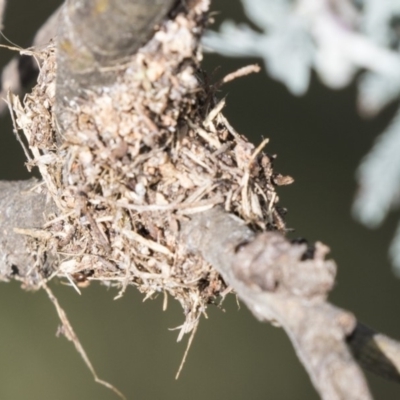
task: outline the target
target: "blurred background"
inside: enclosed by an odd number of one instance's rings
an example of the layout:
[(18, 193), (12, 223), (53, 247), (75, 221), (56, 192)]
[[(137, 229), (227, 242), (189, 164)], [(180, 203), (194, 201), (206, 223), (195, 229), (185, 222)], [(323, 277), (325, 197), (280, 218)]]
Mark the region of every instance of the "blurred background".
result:
[[(275, 169), (296, 179), (293, 185), (279, 189), (281, 205), (288, 209), (287, 226), (296, 229), (292, 236), (302, 236), (312, 241), (319, 240), (329, 245), (338, 267), (337, 285), (330, 298), (334, 303), (355, 313), (360, 320), (380, 331), (400, 339), (400, 280), (394, 276), (387, 255), (387, 249), (400, 214), (393, 212), (379, 230), (368, 230), (351, 217), (351, 206), (357, 189), (355, 171), (362, 158), (370, 149), (376, 137), (387, 125), (396, 110), (396, 105), (389, 106), (374, 119), (363, 119), (357, 114), (355, 84), (339, 91), (328, 90), (313, 75), (309, 91), (304, 97), (293, 97), (283, 85), (270, 79), (264, 72), (237, 80), (222, 88), (220, 96), (227, 96), (226, 115), (236, 129), (257, 144), (265, 137), (271, 138), (266, 151), (278, 155)], [(99, 376), (115, 385), (130, 399), (146, 400), (153, 399), (252, 399), (297, 400), (318, 398), (283, 331), (255, 320), (245, 307), (238, 309), (234, 296), (229, 297), (221, 309), (209, 307), (208, 318), (201, 322), (180, 379), (176, 382), (175, 377), (185, 349), (187, 338), (181, 343), (176, 343), (177, 331), (170, 330), (183, 322), (183, 314), (178, 304), (170, 301), (166, 312), (162, 312), (162, 297), (142, 303), (142, 296), (132, 287), (121, 300), (114, 301), (115, 291), (93, 284), (79, 295), (70, 287), (54, 282), (52, 288), (68, 315)], [(83, 399), (111, 400), (117, 398), (114, 394), (96, 383), (73, 346), (62, 337), (56, 338), (58, 319), (54, 308), (44, 292), (26, 293), (15, 283), (0, 283), (0, 400)], [(27, 46), (34, 33), (60, 2), (55, 0), (28, 1), (14, 0), (8, 3), (4, 32), (8, 39), (21, 46)], [(30, 177), (24, 166), (24, 155), (13, 134), (10, 118), (8, 114), (0, 120), (0, 180), (24, 179)], [(236, 69), (254, 62), (262, 64), (259, 59), (228, 58), (206, 53), (203, 65), (215, 81)], [(240, 0), (213, 0), (217, 24), (226, 17), (245, 22)], [(400, 386), (367, 374), (375, 399), (400, 399)], [(4, 66), (14, 53), (0, 48), (0, 64)]]

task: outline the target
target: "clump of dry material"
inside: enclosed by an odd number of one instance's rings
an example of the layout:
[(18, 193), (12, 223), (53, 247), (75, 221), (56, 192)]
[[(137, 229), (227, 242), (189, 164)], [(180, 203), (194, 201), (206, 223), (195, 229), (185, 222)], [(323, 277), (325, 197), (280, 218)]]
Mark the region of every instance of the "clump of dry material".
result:
[[(42, 281), (56, 277), (68, 279), (77, 289), (93, 280), (118, 288), (121, 296), (129, 285), (134, 285), (149, 298), (160, 292), (169, 295), (181, 302), (185, 315), (180, 337), (194, 328), (207, 306), (229, 290), (217, 272), (199, 256), (188, 254), (185, 243), (180, 240), (180, 223), (194, 214), (219, 205), (243, 220), (255, 230), (284, 230), (281, 213), (276, 206), (278, 199), (275, 190), (276, 185), (289, 183), (290, 179), (274, 174), (272, 167), (273, 158), (261, 152), (267, 141), (256, 147), (233, 129), (221, 112), (225, 102), (216, 100), (215, 91), (218, 85), (210, 85), (200, 68), (202, 55), (198, 40), (207, 21), (208, 1), (200, 1), (188, 12), (179, 14), (163, 23), (153, 38), (125, 65), (119, 66), (118, 77), (113, 85), (86, 91), (85, 97), (70, 103), (67, 113), (69, 123), (60, 136), (54, 115), (55, 91), (55, 50), (53, 44), (36, 54), (42, 65), (37, 85), (21, 105), (16, 97), (12, 99), (17, 126), (22, 130), (29, 144), (29, 167), (37, 166), (43, 178), (43, 187), (56, 205), (57, 212), (49, 216), (44, 228), (32, 240), (33, 250), (39, 254), (31, 275), (25, 279), (25, 285), (38, 288)], [(52, 263), (45, 261), (51, 256)]]

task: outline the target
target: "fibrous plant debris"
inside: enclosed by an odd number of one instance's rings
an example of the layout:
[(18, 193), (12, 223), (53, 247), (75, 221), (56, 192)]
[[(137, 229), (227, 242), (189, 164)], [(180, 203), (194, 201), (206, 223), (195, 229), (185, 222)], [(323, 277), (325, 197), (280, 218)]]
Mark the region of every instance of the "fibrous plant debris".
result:
[(277, 206), (276, 185), (290, 183), (290, 179), (274, 174), (272, 167), (273, 157), (261, 152), (266, 140), (256, 147), (232, 128), (222, 113), (224, 100), (218, 101), (215, 93), (218, 85), (210, 85), (200, 68), (202, 55), (198, 40), (207, 21), (208, 1), (200, 1), (188, 11), (178, 13), (163, 23), (153, 38), (127, 63), (118, 67), (118, 78), (111, 86), (88, 89), (83, 96), (70, 103), (66, 112), (68, 123), (61, 131), (55, 117), (56, 65), (54, 44), (34, 53), (42, 65), (37, 85), (21, 104), (17, 97), (9, 96), (17, 127), (22, 130), (28, 143), (30, 156), (28, 168), (37, 166), (43, 178), (42, 188), (56, 205), (57, 211), (49, 215), (43, 230), (32, 232), (32, 251), (37, 254), (36, 263), (29, 276), (21, 278), (28, 287), (39, 288), (44, 282), (56, 277), (68, 279), (77, 289), (93, 279), (119, 289), (121, 296), (129, 285), (134, 285), (148, 298), (158, 293), (168, 294), (179, 301), (184, 309), (185, 319), (179, 338), (196, 327), (200, 316), (227, 288), (218, 273), (200, 256), (188, 254), (185, 244), (180, 239), (180, 224), (191, 215), (220, 205), (243, 220), (255, 230), (285, 230), (281, 211)]
[[(328, 293), (333, 287), (336, 270), (334, 262), (325, 259), (328, 248), (319, 243), (309, 246), (302, 242), (290, 242), (281, 235), (285, 229), (274, 186), (291, 183), (291, 179), (274, 173), (272, 167), (273, 157), (262, 153), (268, 139), (255, 147), (233, 129), (223, 115), (224, 100), (217, 101), (216, 93), (221, 84), (258, 69), (253, 66), (234, 72), (212, 86), (200, 69), (201, 53), (197, 43), (207, 21), (208, 0), (193, 0), (177, 3), (167, 21), (161, 22), (153, 39), (126, 63), (107, 67), (107, 76), (115, 75), (113, 83), (89, 85), (82, 78), (78, 93), (71, 98), (60, 91), (61, 70), (55, 71), (55, 45), (32, 52), (40, 62), (41, 73), (38, 84), (22, 103), (10, 93), (9, 100), (16, 128), (23, 130), (28, 145), (25, 149), (29, 168), (37, 166), (44, 180), (32, 188), (33, 182), (1, 183), (0, 197), (5, 211), (0, 216), (3, 250), (1, 279), (19, 278), (27, 289), (44, 288), (56, 308), (61, 322), (59, 332), (73, 342), (97, 381), (121, 394), (109, 384), (99, 379), (64, 312), (47, 284), (54, 277), (66, 279), (78, 290), (94, 280), (119, 289), (119, 298), (129, 285), (137, 286), (148, 298), (159, 292), (171, 295), (182, 303), (186, 318), (178, 338), (192, 330), (189, 346), (201, 315), (209, 304), (233, 289), (259, 320), (280, 324), (287, 333), (321, 398), (372, 399), (367, 384), (349, 349), (362, 364), (378, 373), (399, 381), (398, 343), (382, 335), (377, 341), (375, 332), (362, 326), (353, 315), (326, 302)], [(44, 195), (48, 196), (48, 207), (44, 205)], [(24, 244), (14, 251), (16, 242)]]

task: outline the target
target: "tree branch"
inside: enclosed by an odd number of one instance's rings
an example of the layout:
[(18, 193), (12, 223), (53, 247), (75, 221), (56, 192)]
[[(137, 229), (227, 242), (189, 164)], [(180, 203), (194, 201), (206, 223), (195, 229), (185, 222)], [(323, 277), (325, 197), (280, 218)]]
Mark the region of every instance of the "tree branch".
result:
[[(332, 354), (338, 359), (325, 365), (326, 370), (325, 376), (332, 377), (329, 372), (336, 362), (344, 364), (343, 374), (347, 371), (349, 360), (347, 352), (340, 343), (342, 356), (332, 349), (342, 341), (334, 337), (339, 328), (340, 337), (347, 336), (347, 342), (356, 360), (365, 368), (378, 375), (388, 379), (400, 382), (400, 343), (359, 323), (351, 333), (347, 332), (354, 323), (348, 313), (328, 305), (329, 313), (319, 302), (314, 303), (308, 298), (303, 305), (313, 311), (299, 314), (297, 307), (291, 310), (295, 315), (308, 315), (302, 322), (299, 318), (291, 319), (291, 324), (307, 324), (307, 330), (300, 333), (315, 343), (325, 343), (322, 349), (318, 347), (310, 353), (303, 351), (301, 337), (297, 338), (298, 330), (290, 326), (285, 329), (294, 330), (293, 337), (296, 350), (302, 357), (302, 361), (310, 366), (314, 365), (324, 365), (323, 359), (331, 359)], [(230, 264), (238, 264), (233, 260), (238, 257), (234, 251), (221, 252), (220, 249), (240, 248), (240, 243), (251, 243), (257, 236), (240, 220), (214, 209), (207, 213), (200, 214), (185, 224), (182, 238), (190, 247), (191, 251), (199, 251), (203, 248), (207, 259), (214, 260), (213, 264), (223, 275), (226, 280), (260, 320), (272, 320), (282, 324), (282, 318), (288, 313), (287, 304), (294, 305), (290, 301), (274, 294), (277, 287), (283, 283), (275, 279), (282, 271), (274, 270), (267, 283), (260, 284), (271, 289), (264, 293), (258, 289), (258, 278), (253, 282), (240, 281), (234, 275), (243, 273), (239, 271), (243, 266), (239, 266), (238, 272), (234, 273)], [(20, 182), (0, 182), (0, 230), (1, 234), (0, 249), (0, 280), (22, 277), (32, 279), (35, 258), (28, 250), (28, 236), (16, 233), (14, 227), (25, 228), (32, 233), (34, 228), (40, 229), (43, 225), (45, 209), (52, 210), (51, 204), (46, 206), (45, 195), (32, 189), (38, 189), (38, 182), (34, 180)], [(272, 248), (285, 243), (277, 236), (271, 236), (262, 246), (266, 252), (277, 250)], [(303, 269), (296, 266), (289, 266), (299, 271), (300, 276), (296, 278), (315, 281), (315, 276), (309, 270), (305, 275)], [(271, 269), (276, 269), (277, 265), (268, 263), (269, 267), (263, 275), (268, 276)], [(294, 302), (303, 303), (304, 299), (295, 296)], [(256, 252), (258, 262), (263, 259), (263, 255)], [(304, 252), (304, 248), (295, 250), (295, 254)], [(200, 224), (207, 222), (207, 228), (203, 229)], [(214, 228), (218, 229), (217, 236), (211, 232)], [(318, 374), (323, 374), (323, 369), (317, 368)], [(332, 321), (338, 326), (331, 330)], [(308, 329), (315, 332), (308, 337)], [(278, 303), (278, 314), (273, 309)], [(315, 317), (321, 313), (322, 321)], [(351, 324), (344, 328), (343, 322)], [(221, 243), (214, 238), (223, 238)], [(250, 251), (252, 260), (255, 252)], [(212, 247), (207, 242), (211, 238)], [(248, 260), (245, 266), (250, 269)], [(216, 222), (210, 226), (209, 221)], [(278, 300), (270, 300), (276, 296)], [(283, 304), (283, 311), (279, 311)]]
[[(28, 181), (10, 182), (0, 181), (0, 280), (5, 281), (9, 280), (10, 278), (23, 279), (33, 287), (37, 284), (39, 278), (34, 267), (37, 260), (35, 254), (32, 253), (29, 238), (25, 235), (21, 233), (25, 229), (33, 233), (36, 229), (42, 229), (47, 213), (54, 210), (50, 202), (46, 202), (46, 191), (41, 190), (41, 186), (37, 180), (32, 179)], [(20, 233), (16, 232), (17, 227)]]
[[(201, 53), (198, 48), (199, 38), (207, 20), (208, 0), (193, 0), (187, 9), (178, 11), (168, 20), (160, 21), (173, 2), (129, 2), (120, 0), (110, 9), (108, 1), (96, 2), (68, 0), (59, 37), (56, 79), (54, 46), (42, 51), (43, 64), (37, 85), (22, 106), (17, 98), (10, 96), (17, 127), (23, 130), (32, 153), (31, 165), (37, 165), (43, 177), (43, 185), (56, 206), (57, 214), (47, 216), (45, 194), (35, 194), (29, 184), (4, 184), (0, 200), (1, 218), (3, 264), (0, 268), (3, 280), (17, 273), (28, 287), (37, 287), (38, 280), (49, 276), (68, 277), (72, 283), (77, 275), (119, 286), (122, 295), (128, 284), (135, 285), (148, 296), (160, 291), (168, 292), (182, 304), (186, 318), (180, 335), (193, 330), (207, 305), (231, 286), (258, 319), (279, 324), (285, 329), (320, 395), (325, 399), (371, 399), (367, 384), (347, 345), (351, 346), (357, 360), (372, 365), (364, 349), (371, 349), (371, 332), (358, 325), (353, 315), (328, 303), (327, 296), (334, 284), (336, 265), (324, 259), (328, 249), (318, 242), (314, 247), (290, 242), (284, 238), (283, 212), (277, 205), (276, 186), (291, 180), (273, 172), (273, 158), (261, 152), (266, 141), (256, 148), (232, 128), (221, 112), (225, 102), (215, 100), (215, 88), (198, 78)], [(384, 352), (383, 371), (390, 364), (396, 368), (386, 376), (398, 378), (398, 364), (392, 353), (400, 354), (398, 343), (377, 334), (378, 343), (391, 343), (372, 354), (378, 361)], [(160, 25), (158, 32), (137, 54), (132, 55), (153, 30), (155, 21)], [(125, 29), (127, 40), (116, 27)], [(127, 20), (144, 17), (129, 25)], [(21, 193), (30, 188), (26, 199)], [(19, 271), (13, 269), (15, 259)], [(11, 204), (18, 212), (11, 212)]]
[(241, 221), (219, 209), (213, 209), (206, 212), (194, 215), (189, 222), (185, 223), (183, 230), (183, 239), (191, 251), (198, 252), (220, 272), (226, 283), (230, 285), (258, 319), (277, 323), (283, 327), (290, 338), (298, 355), (306, 368), (314, 385), (323, 399), (335, 400), (344, 399), (371, 399), (365, 379), (355, 363), (345, 343), (345, 338), (353, 331), (356, 321), (352, 315), (325, 302), (326, 293), (333, 287), (335, 268), (334, 262), (323, 260), (327, 250), (323, 245), (317, 245), (313, 259), (304, 259), (307, 249), (305, 245), (291, 244), (278, 233), (268, 232), (256, 235)]
[(175, 0), (115, 0), (111, 1), (75, 0), (67, 0), (62, 10), (58, 34), (57, 62), (58, 66), (57, 77), (57, 94), (58, 116), (59, 122), (63, 124), (63, 110), (73, 98), (84, 96), (85, 90), (114, 82), (120, 68), (118, 65), (124, 64), (149, 38), (154, 31), (156, 25), (165, 17)]

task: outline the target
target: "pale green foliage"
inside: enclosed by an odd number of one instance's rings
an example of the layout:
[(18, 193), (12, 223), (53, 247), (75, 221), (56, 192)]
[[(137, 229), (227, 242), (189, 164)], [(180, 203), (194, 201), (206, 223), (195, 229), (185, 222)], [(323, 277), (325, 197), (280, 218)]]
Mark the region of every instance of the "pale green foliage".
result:
[(247, 14), (264, 33), (258, 33), (245, 24), (238, 25), (230, 21), (226, 21), (221, 25), (220, 33), (208, 31), (204, 38), (204, 44), (224, 55), (233, 56), (255, 56), (263, 58), (269, 73), (272, 77), (284, 83), (293, 94), (298, 95), (304, 94), (308, 87), (310, 76), (310, 70), (312, 66), (315, 50), (312, 40), (303, 21), (291, 12), (290, 2), (284, 0), (270, 1), (245, 0), (243, 4)]
[(370, 227), (375, 227), (380, 225), (389, 211), (399, 201), (400, 181), (400, 113), (398, 113), (384, 133), (377, 139), (375, 144), (370, 152), (361, 163), (358, 172), (358, 180), (360, 184), (360, 192), (354, 204), (354, 213), (356, 217)]
[[(400, 0), (305, 0), (242, 0), (247, 17), (261, 30), (257, 31), (246, 24), (237, 24), (231, 21), (225, 21), (218, 32), (208, 32), (204, 39), (205, 46), (227, 56), (254, 56), (262, 58), (270, 76), (286, 85), (293, 95), (303, 95), (308, 89), (312, 69), (317, 73), (323, 83), (332, 88), (340, 88), (346, 86), (358, 76), (358, 105), (361, 113), (374, 115), (400, 96)], [(369, 227), (379, 226), (390, 210), (400, 203), (400, 110), (393, 121), (377, 140), (371, 151), (362, 162), (357, 173), (360, 189), (353, 208), (355, 217)], [(390, 249), (390, 254), (394, 264), (400, 274), (400, 223)]]

